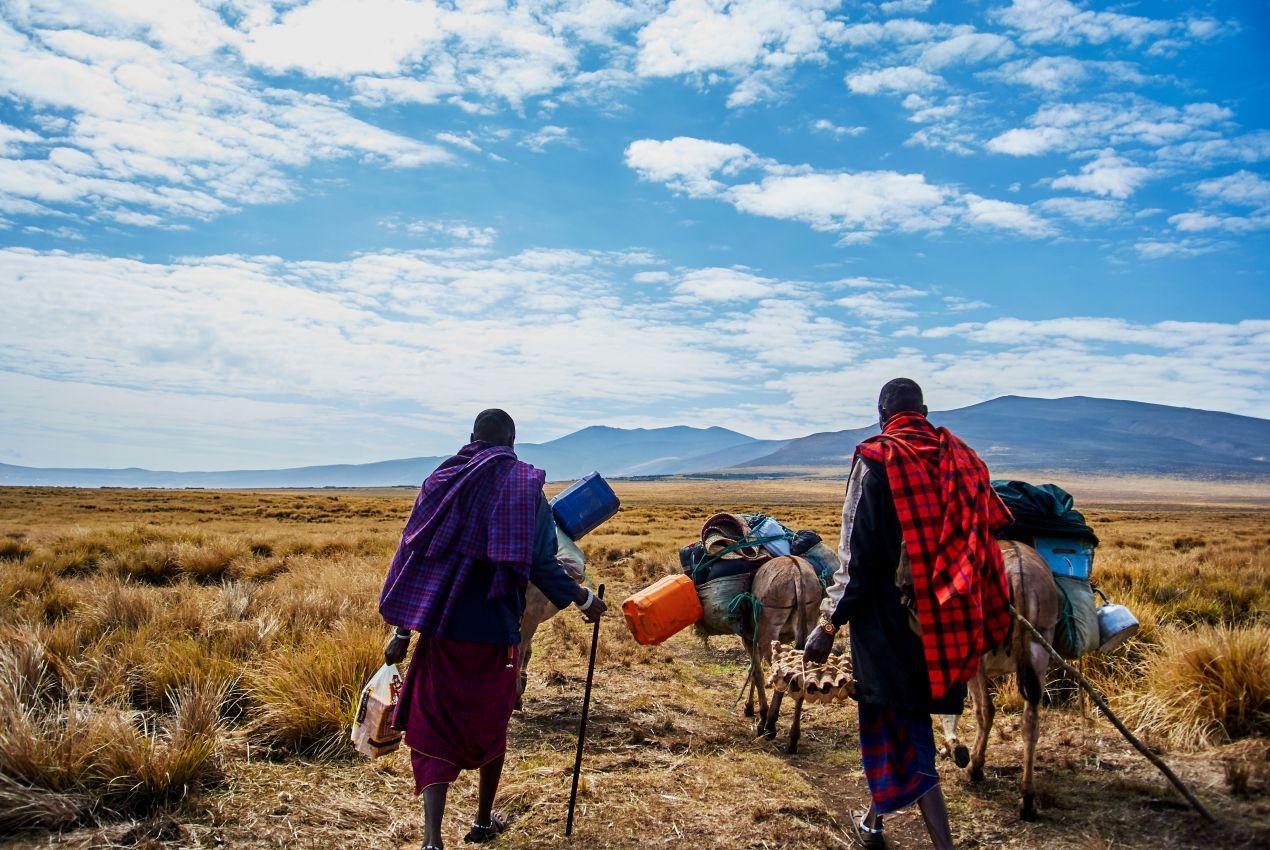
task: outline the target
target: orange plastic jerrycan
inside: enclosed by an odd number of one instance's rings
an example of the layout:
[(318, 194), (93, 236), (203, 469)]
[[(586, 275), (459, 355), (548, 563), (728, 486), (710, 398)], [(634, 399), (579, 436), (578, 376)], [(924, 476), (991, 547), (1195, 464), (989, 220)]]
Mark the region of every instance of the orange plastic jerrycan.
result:
[(686, 575), (670, 575), (627, 598), (622, 606), (627, 626), (638, 643), (645, 645), (659, 644), (683, 629), (699, 621), (703, 615), (703, 609), (692, 579)]

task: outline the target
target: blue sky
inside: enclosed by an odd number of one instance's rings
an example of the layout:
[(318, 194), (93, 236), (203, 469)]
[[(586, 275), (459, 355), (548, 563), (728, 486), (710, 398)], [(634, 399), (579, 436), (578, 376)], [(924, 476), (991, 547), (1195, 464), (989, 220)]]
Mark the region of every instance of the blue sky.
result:
[(898, 374), (921, 380), (933, 408), (955, 407), (1003, 394), (1109, 396), (1270, 416), (1270, 178), (1270, 7), (1263, 3), (852, 0), (565, 0), (516, 4), (425, 0), (31, 1), (0, 5), (0, 463), (192, 469), (354, 462), (448, 451), (465, 435), (474, 411), (496, 404), (514, 413), (524, 440), (546, 440), (585, 425), (719, 424), (766, 438), (857, 426), (870, 420), (878, 386)]

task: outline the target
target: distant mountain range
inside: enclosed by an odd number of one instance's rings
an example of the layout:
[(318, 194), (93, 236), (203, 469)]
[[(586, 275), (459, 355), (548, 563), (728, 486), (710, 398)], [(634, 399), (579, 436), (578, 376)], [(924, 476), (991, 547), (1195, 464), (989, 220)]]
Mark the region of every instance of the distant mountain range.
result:
[[(1270, 420), (1209, 411), (1089, 397), (1046, 399), (1006, 396), (964, 408), (932, 413), (930, 419), (953, 430), (976, 449), (997, 475), (1011, 471), (1066, 470), (1097, 474), (1189, 475), (1210, 478), (1270, 478)], [(760, 440), (721, 427), (695, 428), (621, 429), (595, 425), (546, 443), (517, 445), (519, 457), (546, 470), (551, 481), (571, 480), (596, 469), (607, 477), (657, 476), (690, 473), (763, 474), (849, 465), (856, 443), (878, 430), (874, 427), (819, 433), (788, 441)], [(141, 469), (34, 468), (0, 464), (0, 485), (247, 488), (302, 487), (356, 487), (418, 485), (444, 457), (418, 457), (372, 463), (213, 472), (170, 472)]]

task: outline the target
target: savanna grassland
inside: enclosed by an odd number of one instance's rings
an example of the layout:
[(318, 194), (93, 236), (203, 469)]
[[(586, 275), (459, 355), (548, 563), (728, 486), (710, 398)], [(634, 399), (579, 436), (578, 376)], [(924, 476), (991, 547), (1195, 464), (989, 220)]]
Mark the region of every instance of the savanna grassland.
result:
[[(414, 494), (406, 490), (277, 492), (10, 489), (0, 490), (0, 832), (11, 847), (418, 847), (422, 821), (404, 752), (371, 763), (351, 753), (346, 734), (356, 693), (379, 663), (387, 631), (374, 610), (378, 589)], [(1113, 704), (1197, 791), (1221, 821), (1212, 827), (1191, 813), (1151, 767), (1102, 720), (1083, 717), (1069, 687), (1053, 682), (1038, 754), (1039, 823), (1018, 821), (1018, 698), (1003, 684), (984, 783), (971, 784), (945, 759), (941, 765), (959, 847), (1078, 848), (1262, 847), (1270, 843), (1270, 507), (1260, 486), (1207, 495), (1177, 481), (1155, 490), (1094, 481), (1082, 506), (1104, 541), (1094, 564), (1098, 583), (1143, 620), (1142, 634), (1112, 655), (1086, 664)], [(604, 621), (577, 830), (570, 843), (562, 835), (589, 629), (569, 610), (539, 629), (524, 712), (515, 715), (500, 802), (514, 826), (497, 846), (821, 848), (851, 846), (849, 812), (867, 805), (851, 705), (807, 706), (800, 754), (784, 755), (785, 720), (775, 743), (753, 737), (735, 702), (745, 668), (738, 640), (717, 638), (705, 645), (688, 630), (659, 647), (639, 647), (616, 615)], [(758, 509), (836, 540), (841, 484), (792, 480), (637, 482), (619, 486), (624, 510), (582, 543), (592, 580), (606, 582), (613, 602), (677, 567), (677, 551), (715, 510)], [(451, 790), (445, 837), (457, 847), (475, 806), (475, 777), (466, 776)], [(907, 812), (887, 823), (895, 847), (926, 847), (918, 815)]]

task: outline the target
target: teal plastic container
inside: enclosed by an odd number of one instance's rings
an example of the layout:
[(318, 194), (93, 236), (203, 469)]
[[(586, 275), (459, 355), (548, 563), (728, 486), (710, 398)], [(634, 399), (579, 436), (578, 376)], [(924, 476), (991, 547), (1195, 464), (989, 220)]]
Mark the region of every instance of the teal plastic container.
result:
[(1089, 580), (1091, 574), (1094, 548), (1090, 542), (1082, 539), (1050, 537), (1036, 537), (1034, 543), (1034, 547), (1048, 563), (1052, 572), (1056, 575), (1067, 576), (1079, 579)]
[(579, 480), (552, 499), (550, 503), (557, 525), (573, 540), (578, 540), (617, 513), (620, 507), (620, 501), (615, 493), (598, 472), (593, 472)]

